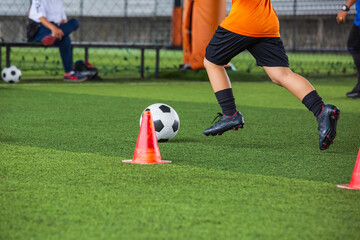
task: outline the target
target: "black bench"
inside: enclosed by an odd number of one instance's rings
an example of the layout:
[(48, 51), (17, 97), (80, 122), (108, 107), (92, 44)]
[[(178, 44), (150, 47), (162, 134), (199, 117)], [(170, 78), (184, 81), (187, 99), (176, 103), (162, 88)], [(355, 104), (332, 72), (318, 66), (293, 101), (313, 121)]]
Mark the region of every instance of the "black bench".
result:
[[(107, 42), (80, 42), (72, 41), (72, 48), (84, 48), (85, 52), (84, 60), (88, 62), (89, 57), (89, 48), (124, 48), (139, 49), (141, 50), (140, 63), (140, 78), (144, 78), (144, 55), (145, 49), (149, 49), (156, 50), (155, 73), (155, 78), (159, 77), (160, 50), (160, 49), (181, 50), (181, 47), (176, 47), (169, 45), (150, 44), (144, 43), (129, 43)], [(2, 47), (6, 47), (6, 67), (9, 67), (11, 64), (11, 58), (10, 54), (11, 47), (45, 47), (40, 43), (36, 43), (20, 41), (13, 41), (5, 42), (0, 42), (0, 69), (2, 69)]]

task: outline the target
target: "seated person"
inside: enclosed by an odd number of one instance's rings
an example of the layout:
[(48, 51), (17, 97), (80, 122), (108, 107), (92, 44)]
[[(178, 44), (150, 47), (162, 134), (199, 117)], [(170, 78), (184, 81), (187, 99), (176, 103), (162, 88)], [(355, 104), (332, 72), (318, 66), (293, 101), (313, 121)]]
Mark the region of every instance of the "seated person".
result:
[(44, 46), (49, 46), (54, 45), (59, 47), (61, 57), (65, 72), (63, 79), (64, 81), (75, 82), (87, 81), (87, 77), (81, 75), (73, 70), (73, 61), (70, 34), (78, 28), (79, 24), (78, 19), (72, 19), (68, 21), (64, 10), (62, 0), (33, 0), (29, 12), (29, 19), (38, 23), (41, 23), (39, 29), (35, 36), (34, 41), (41, 41)]

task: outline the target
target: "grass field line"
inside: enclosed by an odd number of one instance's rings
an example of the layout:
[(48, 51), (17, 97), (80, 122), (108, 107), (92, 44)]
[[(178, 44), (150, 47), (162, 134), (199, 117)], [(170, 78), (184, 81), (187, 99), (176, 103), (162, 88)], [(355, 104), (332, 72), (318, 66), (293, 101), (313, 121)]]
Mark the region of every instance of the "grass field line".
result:
[[(158, 166), (160, 174), (163, 169), (169, 168), (164, 172), (171, 171), (176, 172), (177, 170), (202, 173), (202, 175), (205, 171), (207, 176), (216, 175), (224, 175), (242, 178), (252, 178), (259, 179), (259, 181), (273, 181), (281, 183), (288, 182), (296, 183), (302, 185), (310, 185), (310, 183), (324, 186), (335, 189), (336, 186), (332, 183), (321, 181), (301, 179), (291, 178), (280, 176), (265, 175), (216, 169), (206, 169), (192, 165), (179, 165), (176, 163), (176, 159), (166, 159), (173, 162), (172, 163), (166, 164), (152, 164), (148, 165), (144, 164), (133, 164), (123, 163), (122, 160), (132, 159), (132, 156), (125, 157), (121, 156), (108, 156), (99, 154), (84, 152), (74, 152), (63, 150), (45, 148), (41, 147), (25, 146), (26, 145), (21, 146), (10, 144), (0, 143), (0, 147), (2, 150), (2, 160), (0, 163), (0, 177), (10, 177), (7, 173), (13, 172), (12, 167), (17, 168), (13, 164), (14, 162), (28, 164), (32, 165), (38, 163), (42, 163), (41, 166), (35, 167), (33, 171), (43, 168), (56, 167), (61, 168), (65, 168), (62, 163), (75, 166), (79, 161), (83, 161), (89, 164), (89, 169), (93, 169), (94, 165), (102, 164), (107, 165), (103, 168), (111, 166), (112, 171), (115, 169), (129, 168), (135, 171), (141, 171), (142, 168), (149, 167), (144, 172), (152, 171)], [(83, 169), (86, 169), (86, 165), (80, 165)]]

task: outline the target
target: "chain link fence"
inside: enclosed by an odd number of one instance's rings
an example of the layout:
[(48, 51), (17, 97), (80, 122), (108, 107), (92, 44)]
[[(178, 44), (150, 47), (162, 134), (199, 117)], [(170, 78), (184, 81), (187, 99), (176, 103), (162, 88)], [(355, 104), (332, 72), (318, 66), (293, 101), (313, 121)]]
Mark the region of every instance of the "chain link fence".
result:
[[(351, 58), (346, 52), (346, 41), (356, 12), (354, 8), (349, 12), (347, 24), (339, 25), (334, 20), (344, 0), (272, 0), (273, 5), (279, 17), (281, 37), (289, 54), (291, 68), (303, 74), (311, 75), (322, 74), (354, 74), (355, 70)], [(173, 0), (63, 0), (64, 7), (68, 18), (77, 18), (80, 23), (79, 29), (71, 35), (72, 41), (101, 42), (146, 43), (167, 45), (171, 44)], [(11, 64), (15, 65), (23, 71), (23, 77), (45, 78), (58, 77), (62, 74), (63, 70), (59, 53), (56, 48), (25, 48), (11, 47)], [(137, 77), (140, 70), (140, 50), (121, 48), (94, 48), (89, 50), (89, 61), (99, 69), (102, 77), (114, 78)], [(0, 0), (0, 41), (25, 41), (27, 15), (31, 0)], [(160, 76), (170, 72), (177, 72), (183, 60), (181, 50), (160, 50)], [(247, 72), (259, 71), (256, 67), (255, 62), (248, 53), (243, 53), (233, 59), (232, 63), (238, 71)], [(145, 70), (146, 76), (153, 76), (155, 69), (155, 50), (146, 50), (145, 55)], [(84, 59), (84, 49), (76, 48), (74, 52), (74, 61)], [(230, 11), (231, 0), (227, 0), (227, 11)], [(3, 53), (2, 62), (6, 61)]]

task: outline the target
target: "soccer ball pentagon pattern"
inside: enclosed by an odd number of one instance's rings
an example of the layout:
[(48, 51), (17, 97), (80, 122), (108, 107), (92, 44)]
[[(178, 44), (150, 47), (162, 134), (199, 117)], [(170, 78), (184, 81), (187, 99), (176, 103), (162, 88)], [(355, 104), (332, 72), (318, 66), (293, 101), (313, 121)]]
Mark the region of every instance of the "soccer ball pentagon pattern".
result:
[[(166, 142), (172, 139), (176, 135), (179, 130), (180, 125), (180, 121), (178, 115), (174, 109), (170, 106), (166, 104), (160, 103), (156, 103), (147, 107), (144, 111), (146, 111), (150, 110), (154, 124), (157, 138), (158, 142)], [(142, 113), (140, 119), (140, 125), (142, 118)]]
[(1, 73), (1, 76), (3, 80), (7, 83), (18, 83), (20, 80), (22, 74), (20, 70), (15, 66), (9, 66), (11, 67), (4, 68)]

